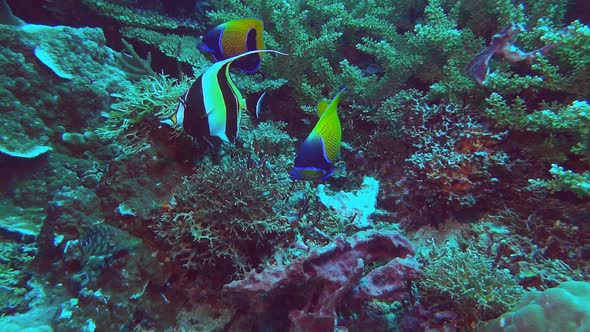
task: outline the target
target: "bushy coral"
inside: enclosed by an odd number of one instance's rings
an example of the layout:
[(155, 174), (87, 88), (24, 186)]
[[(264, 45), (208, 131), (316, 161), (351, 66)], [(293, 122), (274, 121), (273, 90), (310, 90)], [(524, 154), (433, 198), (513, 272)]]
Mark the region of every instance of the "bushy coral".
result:
[(244, 135), (245, 139), (243, 145), (237, 147), (219, 161), (202, 161), (195, 169), (193, 175), (185, 177), (173, 194), (169, 204), (165, 206), (162, 215), (153, 227), (158, 237), (166, 244), (173, 259), (187, 269), (214, 271), (224, 277), (231, 275), (239, 275), (258, 265), (264, 257), (273, 253), (276, 245), (282, 244), (289, 236), (290, 225), (285, 221), (288, 208), (286, 204), (292, 185), (288, 177), (287, 168), (294, 155), (291, 138), (280, 130), (280, 125), (266, 123)]
[[(495, 268), (491, 260), (486, 258), (484, 254), (472, 248), (464, 250), (454, 247), (447, 247), (443, 245), (434, 245), (431, 249), (429, 257), (424, 257), (426, 263), (423, 270), (423, 279), (418, 283), (421, 290), (421, 301), (434, 302), (433, 296), (442, 296), (442, 301), (450, 303), (447, 310), (453, 310), (459, 313), (464, 321), (476, 321), (482, 319), (495, 317), (508, 309), (517, 302), (523, 292), (522, 287), (518, 285), (508, 270)], [(441, 300), (435, 302), (440, 304)]]
[(529, 179), (530, 189), (538, 189), (542, 188), (551, 191), (549, 192), (566, 191), (571, 191), (581, 198), (590, 196), (590, 170), (582, 173), (576, 173), (571, 170), (566, 170), (562, 167), (552, 163), (550, 171), (553, 178), (548, 180), (540, 179)]
[[(423, 10), (422, 4), (411, 2), (338, 1), (329, 5), (308, 0), (292, 1), (287, 5), (281, 0), (267, 1), (252, 1), (246, 6), (239, 1), (220, 0), (211, 2), (214, 9), (207, 14), (213, 24), (240, 17), (259, 16), (266, 22), (272, 22), (272, 28), (266, 28), (265, 35), (267, 47), (290, 52), (290, 57), (277, 59), (264, 65), (262, 70), (276, 76), (281, 75), (289, 78), (289, 83), (300, 106), (313, 105), (321, 96), (335, 91), (343, 84), (347, 85), (352, 103), (358, 109), (372, 107), (397, 89), (404, 86), (412, 76), (417, 76), (424, 82), (432, 82), (444, 76), (442, 68), (450, 58), (455, 59), (455, 67), (459, 68), (469, 60), (465, 48), (475, 51), (480, 45), (468, 31), (464, 32), (446, 15), (440, 2), (432, 0), (426, 8), (425, 20), (411, 31), (402, 34), (396, 26), (401, 26), (403, 30), (412, 30), (411, 12)], [(462, 70), (448, 69), (457, 73)]]
[(172, 114), (177, 106), (178, 98), (188, 90), (190, 83), (187, 77), (183, 76), (179, 81), (163, 74), (152, 76), (145, 76), (138, 83), (119, 93), (111, 95), (118, 100), (112, 104), (110, 111), (102, 114), (106, 119), (101, 127), (95, 130), (101, 139), (118, 141), (120, 149), (120, 157), (123, 158), (131, 154), (136, 153), (148, 147), (147, 137), (150, 131), (155, 128), (159, 116)]
[[(406, 194), (399, 198), (403, 201), (423, 202), (424, 205), (420, 211), (409, 211), (408, 221), (415, 226), (424, 223), (435, 223), (457, 212), (478, 206), (480, 208), (489, 203), (487, 198), (498, 197), (502, 177), (509, 168), (509, 157), (499, 147), (503, 134), (490, 132), (478, 119), (469, 108), (464, 108), (451, 104), (430, 104), (423, 99), (415, 98), (406, 101), (399, 124), (404, 128), (401, 132), (404, 141), (410, 143), (409, 152), (403, 172), (405, 179), (400, 185), (405, 188)], [(399, 206), (412, 206), (411, 202)]]
[(527, 124), (527, 129), (534, 131), (544, 130), (553, 133), (562, 133), (572, 137), (572, 148), (570, 152), (584, 156), (590, 156), (590, 106), (587, 101), (576, 100), (569, 105), (556, 110), (546, 109), (537, 111), (531, 114), (526, 116)]
[[(499, 125), (519, 130), (535, 132), (544, 137), (543, 143), (528, 147), (528, 151), (536, 151), (540, 157), (551, 154), (545, 161), (549, 161), (553, 158), (561, 162), (566, 162), (571, 159), (575, 160), (579, 156), (587, 159), (590, 155), (590, 107), (587, 101), (581, 101), (577, 100), (564, 107), (538, 109), (530, 113), (527, 107), (525, 100), (519, 97), (515, 98), (511, 106), (498, 94), (494, 93), (486, 100), (492, 106), (488, 111), (496, 118)], [(552, 164), (549, 171), (554, 179), (531, 179), (531, 188), (539, 189), (544, 188), (552, 192), (559, 191), (571, 191), (581, 197), (589, 195), (588, 184), (590, 171), (581, 164), (576, 164), (576, 170), (583, 170), (579, 173), (572, 170), (565, 171), (562, 166)], [(547, 145), (559, 141), (560, 154), (552, 147)]]

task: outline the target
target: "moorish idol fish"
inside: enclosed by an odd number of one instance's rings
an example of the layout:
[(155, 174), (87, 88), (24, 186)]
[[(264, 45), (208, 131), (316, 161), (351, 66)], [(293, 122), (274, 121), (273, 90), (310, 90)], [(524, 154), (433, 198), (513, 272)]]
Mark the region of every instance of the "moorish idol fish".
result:
[(341, 124), (337, 112), (337, 106), (344, 88), (342, 88), (337, 94), (331, 102), (322, 99), (317, 106), (317, 110), (319, 118), (318, 122), (302, 144), (294, 162), (294, 166), (290, 173), (292, 179), (299, 180), (324, 180), (331, 176), (336, 169), (334, 164), (339, 156), (341, 140)]
[[(263, 34), (263, 24), (262, 20), (254, 18), (248, 18), (246, 19), (240, 19), (232, 20), (217, 26), (206, 33), (202, 41), (198, 46), (200, 50), (212, 53), (216, 61), (220, 61), (251, 51), (264, 49)], [(246, 72), (252, 73), (256, 72), (261, 62), (261, 53), (253, 53), (236, 61), (236, 66)]]
[(185, 132), (194, 137), (208, 137), (215, 136), (226, 142), (233, 142), (238, 135), (242, 111), (247, 108), (245, 100), (231, 78), (229, 68), (232, 62), (241, 58), (261, 52), (270, 52), (285, 55), (285, 53), (272, 50), (256, 50), (241, 54), (213, 64), (201, 75), (197, 79), (180, 99), (176, 112), (172, 116), (161, 121), (169, 125), (181, 125)]

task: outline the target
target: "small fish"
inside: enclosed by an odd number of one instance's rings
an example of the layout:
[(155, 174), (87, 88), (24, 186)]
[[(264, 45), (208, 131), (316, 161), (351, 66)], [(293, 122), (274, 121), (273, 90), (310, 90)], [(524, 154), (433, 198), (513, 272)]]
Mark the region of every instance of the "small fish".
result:
[[(202, 51), (208, 52), (212, 53), (216, 61), (221, 61), (251, 51), (264, 49), (263, 32), (263, 21), (256, 18), (235, 19), (217, 26), (206, 33), (198, 47)], [(251, 73), (256, 72), (261, 62), (262, 53), (250, 53), (249, 55), (236, 61), (236, 66), (246, 72)]]
[(180, 98), (177, 110), (171, 117), (161, 120), (161, 122), (172, 126), (181, 125), (185, 132), (194, 137), (217, 137), (226, 142), (234, 142), (239, 132), (241, 116), (246, 107), (246, 102), (242, 95), (235, 85), (230, 75), (229, 68), (232, 62), (251, 55), (263, 52), (270, 52), (285, 55), (287, 54), (272, 50), (254, 50), (215, 63), (210, 67), (195, 81), (187, 92)]
[(94, 256), (113, 255), (123, 251), (137, 247), (141, 243), (141, 239), (137, 238), (126, 232), (116, 227), (106, 224), (98, 224), (89, 227), (82, 232), (79, 241), (79, 245), (84, 257)]
[(339, 156), (341, 140), (341, 124), (337, 112), (337, 106), (344, 88), (342, 88), (330, 102), (322, 100), (318, 103), (317, 108), (319, 119), (317, 123), (311, 132), (303, 142), (295, 159), (293, 168), (290, 172), (291, 178), (297, 180), (324, 180), (331, 176), (336, 169), (334, 164)]

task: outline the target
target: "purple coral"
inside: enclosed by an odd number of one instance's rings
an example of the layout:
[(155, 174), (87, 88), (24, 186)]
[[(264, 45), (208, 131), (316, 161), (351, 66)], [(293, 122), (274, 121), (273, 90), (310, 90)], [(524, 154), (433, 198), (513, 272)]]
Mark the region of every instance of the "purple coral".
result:
[[(412, 256), (415, 250), (408, 239), (396, 231), (383, 231), (370, 230), (359, 232), (349, 238), (339, 237), (331, 244), (312, 250), (309, 254), (297, 258), (287, 265), (270, 266), (261, 272), (250, 272), (244, 279), (227, 284), (224, 288), (232, 293), (246, 295), (254, 312), (268, 312), (274, 309), (268, 304), (277, 302), (277, 297), (285, 296), (284, 288), (298, 288), (298, 294), (304, 297), (302, 308), (291, 307), (288, 315), (291, 322), (291, 329), (297, 331), (332, 331), (339, 329), (336, 311), (342, 304), (360, 303), (374, 299), (387, 300), (399, 300), (404, 298), (407, 281), (417, 278), (419, 274), (419, 266)], [(377, 262), (382, 262), (386, 265), (371, 270), (370, 265)]]

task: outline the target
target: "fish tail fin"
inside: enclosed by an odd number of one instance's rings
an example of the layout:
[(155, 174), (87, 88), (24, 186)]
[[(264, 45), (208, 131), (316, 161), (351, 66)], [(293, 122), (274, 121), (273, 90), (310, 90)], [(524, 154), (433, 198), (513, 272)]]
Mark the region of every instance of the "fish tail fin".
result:
[(170, 117), (161, 119), (160, 122), (161, 123), (171, 126), (176, 126), (177, 122), (177, 115), (176, 113), (171, 116)]

